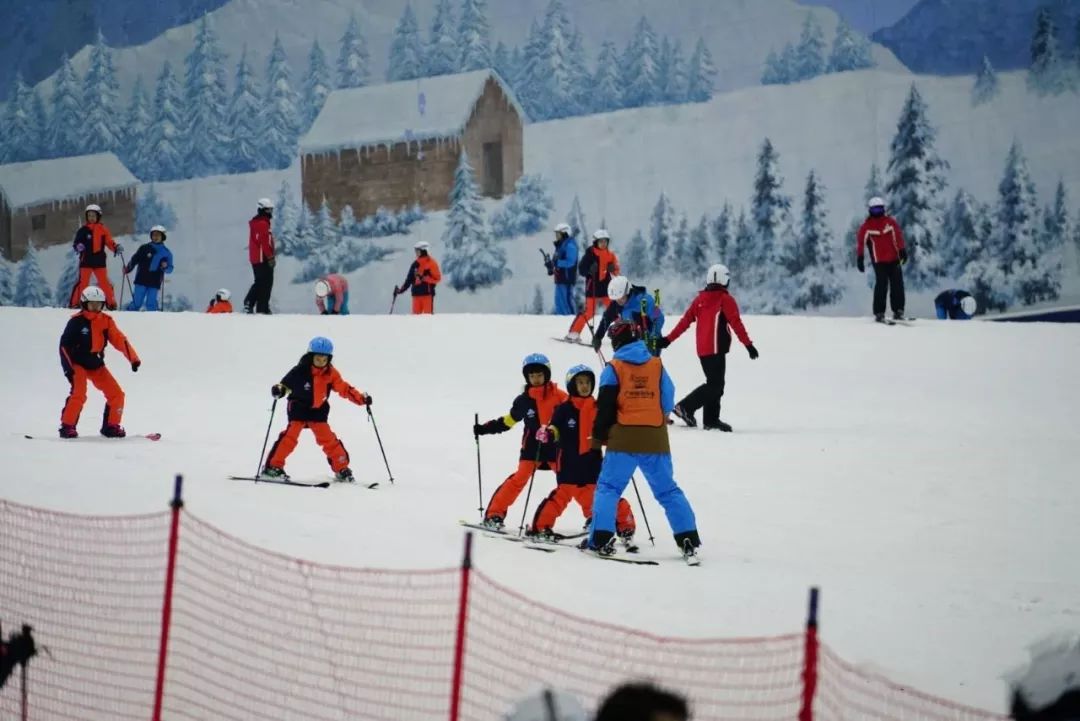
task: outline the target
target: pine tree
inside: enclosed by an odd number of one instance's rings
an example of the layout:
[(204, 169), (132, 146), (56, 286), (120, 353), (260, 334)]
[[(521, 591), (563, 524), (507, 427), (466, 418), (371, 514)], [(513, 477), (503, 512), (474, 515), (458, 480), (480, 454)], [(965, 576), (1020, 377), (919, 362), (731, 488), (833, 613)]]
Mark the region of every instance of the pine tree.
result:
[[(4, 256), (2, 250), (0, 250), (0, 306), (10, 305), (14, 305), (14, 264), (7, 260)], [(63, 305), (66, 305), (66, 298)]]
[(502, 239), (537, 233), (545, 227), (554, 205), (549, 182), (542, 175), (522, 175), (516, 183), (514, 192), (500, 209), (493, 214), (491, 221), (492, 232), (495, 238)]
[(501, 40), (497, 45), (492, 55), (492, 66), (496, 73), (513, 88), (516, 70), (513, 66), (511, 52)]
[(65, 157), (79, 155), (83, 146), (81, 117), (83, 110), (81, 94), (80, 81), (66, 52), (61, 59), (61, 65), (53, 80), (52, 108), (51, 121), (45, 133), (44, 149), (48, 157)]
[(174, 180), (183, 177), (184, 159), (181, 147), (182, 141), (180, 111), (180, 93), (177, 81), (170, 64), (166, 60), (158, 77), (154, 100), (153, 121), (145, 135), (143, 147), (137, 155), (143, 160), (146, 179), (157, 180)]
[(300, 212), (288, 182), (283, 180), (280, 187), (275, 207), (275, 211), (272, 221), (272, 228), (278, 253), (291, 256), (293, 243), (295, 236)]
[(717, 72), (712, 56), (703, 38), (699, 37), (689, 63), (687, 74), (687, 88), (686, 99), (691, 102), (707, 102), (712, 98)]
[(326, 57), (316, 38), (313, 42), (308, 57), (308, 70), (304, 81), (302, 106), (303, 120), (302, 127), (309, 128), (321, 110), (329, 94), (334, 88), (330, 69), (327, 62)]
[(279, 37), (276, 34), (268, 62), (266, 94), (264, 105), (264, 122), (260, 136), (264, 158), (264, 167), (287, 168), (295, 157), (297, 140), (299, 136), (299, 114), (296, 95), (290, 82), (291, 72), (285, 52)]
[(765, 59), (762, 75), (760, 81), (762, 85), (784, 84), (790, 82), (789, 74), (786, 69), (781, 63), (781, 58), (774, 50), (770, 50)]
[(988, 57), (984, 55), (981, 67), (976, 77), (972, 90), (972, 105), (976, 106), (990, 101), (999, 94), (999, 82), (995, 71)]
[(683, 273), (686, 261), (687, 246), (689, 242), (690, 231), (688, 218), (683, 212), (672, 236), (671, 266), (677, 273)]
[(145, 191), (140, 192), (137, 198), (135, 225), (136, 232), (142, 234), (148, 234), (151, 228), (156, 225), (163, 225), (169, 230), (177, 225), (177, 217), (173, 208), (158, 195), (155, 187), (152, 183)]
[(1044, 248), (1048, 248), (1052, 252), (1063, 252), (1070, 234), (1070, 222), (1068, 214), (1068, 201), (1064, 181), (1060, 178), (1055, 191), (1053, 204), (1047, 207), (1043, 213), (1044, 226), (1042, 243)]
[(574, 113), (574, 96), (573, 77), (570, 66), (570, 44), (572, 36), (572, 29), (561, 0), (550, 0), (542, 26), (537, 26), (534, 22), (525, 50), (522, 70), (516, 87), (522, 91), (524, 98), (519, 98), (525, 105), (525, 109), (530, 118), (540, 120), (566, 117)]
[(851, 71), (869, 68), (875, 66), (871, 51), (871, 47), (868, 39), (854, 31), (846, 21), (841, 17), (838, 23), (837, 29), (827, 66), (827, 72), (840, 72)]
[(571, 227), (573, 236), (579, 240), (579, 244), (583, 245), (588, 245), (591, 241), (586, 221), (586, 217), (582, 209), (578, 195), (575, 194), (571, 207), (566, 217), (565, 222)]
[(1037, 12), (1031, 46), (1031, 60), (1027, 80), (1028, 88), (1042, 94), (1056, 94), (1065, 89), (1064, 65), (1058, 51), (1057, 29), (1049, 8), (1043, 5)]
[(13, 302), (15, 306), (30, 307), (47, 307), (52, 305), (49, 288), (39, 265), (37, 250), (31, 242), (26, 254), (17, 266)]
[(662, 192), (652, 212), (650, 227), (649, 243), (651, 270), (661, 272), (667, 269), (670, 263), (676, 225), (674, 210), (670, 201), (666, 194)]
[(795, 247), (796, 251), (789, 266), (795, 273), (792, 303), (795, 308), (800, 310), (825, 306), (837, 301), (842, 293), (834, 264), (833, 238), (829, 227), (825, 205), (824, 188), (812, 169), (807, 178), (804, 195), (800, 237)]
[(340, 49), (337, 64), (337, 88), (353, 88), (366, 86), (369, 82), (370, 74), (369, 68), (370, 56), (364, 35), (360, 31), (356, 17), (353, 12), (340, 42)]
[(456, 27), (450, 0), (437, 0), (434, 18), (430, 30), (429, 40), (424, 65), (424, 76), (436, 76), (457, 73), (460, 54), (460, 49), (457, 44)]
[(338, 227), (335, 221), (327, 200), (324, 195), (321, 202), (319, 210), (315, 213), (312, 228), (316, 249), (333, 248), (340, 238)]
[(46, 144), (46, 132), (51, 123), (40, 91), (36, 88), (32, 91), (31, 104), (31, 117), (35, 130), (35, 134), (37, 142), (37, 158), (43, 158), (48, 156), (48, 148)]
[(407, 3), (396, 27), (389, 51), (389, 59), (386, 78), (388, 82), (414, 79), (423, 77), (425, 69), (424, 57), (425, 53), (416, 17), (410, 3)]
[(510, 274), (506, 267), (506, 252), (494, 242), (488, 230), (475, 177), (467, 156), (463, 149), (456, 171), (454, 183), (450, 196), (450, 206), (442, 239), (444, 246), (444, 268), (450, 284), (456, 290), (468, 290), (472, 292), (480, 288), (497, 285)]
[(316, 222), (314, 214), (307, 202), (302, 200), (293, 235), (288, 244), (289, 255), (299, 260), (306, 260), (319, 248), (319, 239), (316, 234)]
[(185, 59), (184, 105), (186, 110), (184, 129), (186, 171), (187, 177), (202, 177), (221, 173), (225, 168), (226, 114), (228, 97), (225, 78), (224, 57), (207, 15), (204, 15), (194, 38), (192, 49)]
[(539, 284), (535, 284), (534, 287), (534, 292), (532, 301), (529, 310), (530, 314), (537, 315), (541, 315), (545, 314), (544, 304), (544, 300), (541, 288)]
[(94, 153), (115, 151), (120, 146), (121, 134), (117, 112), (119, 105), (119, 88), (111, 52), (105, 44), (104, 38), (99, 29), (96, 41), (90, 55), (89, 65), (84, 81), (82, 96), (83, 110), (81, 120), (84, 152)]
[(734, 249), (733, 232), (733, 213), (730, 203), (725, 202), (720, 212), (711, 224), (712, 251), (720, 262), (730, 266), (733, 262), (732, 253)]
[(942, 261), (936, 245), (941, 229), (944, 212), (946, 175), (950, 165), (939, 157), (935, 148), (936, 130), (930, 125), (927, 106), (913, 83), (899, 120), (896, 133), (892, 141), (886, 188), (890, 210), (904, 233), (910, 259), (904, 272), (905, 280), (915, 288), (930, 288), (942, 272)]
[(739, 215), (734, 225), (734, 234), (727, 254), (729, 259), (726, 263), (730, 269), (738, 271), (746, 276), (747, 280), (753, 283), (753, 267), (750, 260), (754, 253), (754, 228), (750, 218), (747, 214), (745, 209), (740, 209)]
[[(463, 72), (485, 69), (493, 66), (491, 47), (491, 31), (487, 16), (486, 0), (463, 0), (461, 18), (458, 29), (458, 45), (461, 54), (458, 63), (459, 70)], [(501, 73), (495, 65), (497, 71), (509, 83), (509, 78)]]
[(4, 153), (0, 163), (11, 163), (29, 161), (42, 157), (42, 127), (36, 124), (34, 105), (34, 92), (23, 82), (21, 73), (17, 71), (8, 102), (4, 110), (2, 125), (5, 136)]
[(866, 183), (864, 187), (864, 204), (869, 202), (871, 198), (883, 195), (884, 191), (879, 167), (876, 162), (871, 164), (870, 172)]
[(796, 51), (796, 60), (794, 80), (799, 81), (811, 79), (824, 73), (826, 69), (826, 61), (825, 56), (826, 46), (822, 29), (812, 15), (808, 15), (804, 22), (799, 42)]
[(981, 212), (978, 203), (972, 195), (963, 189), (958, 189), (945, 215), (941, 235), (941, 252), (945, 277), (956, 279), (962, 278), (970, 264), (988, 251), (983, 245), (980, 230)]
[(672, 104), (684, 102), (687, 94), (688, 80), (687, 71), (680, 41), (671, 41), (666, 35), (661, 42), (657, 68), (659, 98), (661, 102)]
[(620, 108), (622, 104), (621, 80), (618, 65), (619, 61), (618, 52), (614, 43), (606, 40), (602, 45), (598, 54), (596, 64), (596, 69), (592, 79), (592, 102), (590, 108), (592, 112), (606, 112)]
[(780, 253), (784, 229), (791, 211), (791, 198), (782, 193), (783, 178), (780, 176), (778, 167), (779, 157), (770, 140), (766, 138), (758, 155), (752, 203), (752, 215), (755, 234), (755, 246), (749, 256), (745, 258), (749, 265), (762, 268), (772, 265), (773, 261)]
[(703, 214), (699, 220), (698, 224), (691, 230), (683, 252), (680, 272), (688, 276), (695, 278), (703, 277), (709, 265), (709, 252), (710, 248), (709, 223), (707, 216)]
[(633, 278), (639, 278), (644, 276), (648, 273), (650, 264), (648, 246), (641, 231), (637, 229), (627, 247), (626, 254), (621, 266), (622, 271), (625, 276)]
[[(67, 260), (56, 286), (52, 305), (62, 308), (68, 307), (74, 289), (79, 279), (79, 254), (72, 251), (65, 253)], [(0, 299), (0, 305), (4, 304)]]
[(229, 173), (246, 173), (259, 169), (261, 152), (260, 128), (262, 124), (260, 94), (252, 68), (247, 59), (246, 45), (242, 50), (237, 66), (234, 88), (227, 112), (227, 124), (230, 131), (228, 138), (226, 157), (226, 167)]
[(581, 115), (590, 113), (593, 104), (592, 89), (592, 77), (588, 68), (583, 37), (579, 29), (575, 28), (571, 35), (567, 50), (567, 69), (569, 76), (570, 105), (568, 114)]
[(131, 98), (123, 125), (124, 133), (124, 141), (120, 149), (120, 158), (129, 169), (138, 177), (144, 177), (146, 164), (145, 160), (139, 152), (146, 147), (146, 138), (153, 118), (150, 103), (147, 97), (143, 81), (142, 75), (138, 75), (133, 85)]
[(345, 236), (352, 236), (356, 234), (357, 224), (355, 213), (351, 205), (347, 204), (342, 207), (339, 214), (338, 225), (340, 235)]
[(620, 64), (622, 81), (623, 107), (638, 107), (659, 104), (661, 93), (658, 63), (659, 49), (655, 33), (646, 18), (642, 16), (637, 25), (635, 31), (624, 52)]

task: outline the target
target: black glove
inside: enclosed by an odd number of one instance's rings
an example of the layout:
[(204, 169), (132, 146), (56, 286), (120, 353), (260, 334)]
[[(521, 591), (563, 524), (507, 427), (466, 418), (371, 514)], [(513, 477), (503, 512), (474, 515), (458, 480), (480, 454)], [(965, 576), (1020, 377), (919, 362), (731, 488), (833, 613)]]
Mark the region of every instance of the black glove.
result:
[(474, 423), (473, 430), (475, 436), (494, 434), (506, 429), (504, 428), (500, 418), (483, 423)]
[(272, 386), (271, 393), (274, 398), (280, 398), (286, 396), (286, 391), (285, 387), (281, 384), (276, 384)]
[(899, 256), (901, 264), (905, 264), (908, 260), (908, 256), (906, 248), (899, 248)]
[(760, 356), (758, 351), (753, 344), (749, 344), (751, 345), (746, 346), (749, 356), (753, 360), (755, 360)]
[(270, 268), (274, 268), (276, 264), (276, 258), (274, 257), (270, 257), (266, 262)]
[(393, 292), (394, 297), (395, 297), (401, 294), (401, 289), (397, 286), (395, 286)]
[(598, 332), (593, 335), (592, 345), (593, 349), (598, 352), (600, 351), (602, 345), (603, 335)]
[(857, 268), (860, 273), (865, 271), (864, 257), (862, 255), (858, 255), (856, 260), (856, 264)]
[(132, 372), (137, 372), (139, 368), (141, 365), (141, 360), (136, 360), (132, 362), (131, 363), (131, 368)]
[(655, 344), (657, 348), (664, 349), (668, 348), (672, 342), (666, 337), (660, 337), (656, 339)]
[(365, 393), (363, 396), (364, 404), (368, 406), (371, 406), (373, 402), (373, 399), (371, 395)]
[(123, 248), (120, 244), (116, 244), (116, 247), (114, 251), (114, 257), (120, 256), (123, 252)]
[(554, 274), (554, 264), (550, 261), (545, 261), (545, 267), (549, 276)]

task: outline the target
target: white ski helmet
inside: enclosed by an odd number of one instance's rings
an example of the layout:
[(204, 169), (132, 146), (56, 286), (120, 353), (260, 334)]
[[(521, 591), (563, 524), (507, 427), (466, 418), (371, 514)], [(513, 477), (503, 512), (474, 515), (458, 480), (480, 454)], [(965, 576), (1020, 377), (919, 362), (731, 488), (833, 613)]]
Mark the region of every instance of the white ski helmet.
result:
[(597, 229), (593, 234), (593, 238), (595, 241), (604, 240), (610, 240), (610, 236), (609, 232), (605, 229)]
[(329, 283), (321, 279), (315, 283), (315, 295), (319, 298), (325, 298), (330, 292), (330, 288)]
[(962, 311), (969, 316), (974, 316), (977, 311), (977, 300), (972, 296), (968, 295), (961, 299), (960, 304)]
[(216, 296), (219, 300), (224, 301), (228, 301), (231, 297), (231, 293), (228, 289), (222, 288), (216, 292)]
[(554, 232), (559, 233), (563, 233), (569, 236), (571, 233), (571, 227), (566, 223), (558, 223), (554, 228)]
[(273, 201), (269, 198), (264, 197), (257, 200), (257, 208), (260, 210), (268, 209), (269, 210), (274, 210), (274, 205)]
[(504, 721), (588, 721), (589, 717), (580, 701), (570, 694), (564, 691), (547, 688), (521, 698), (504, 717)]
[(710, 266), (707, 272), (706, 279), (706, 284), (718, 284), (722, 286), (727, 287), (730, 281), (730, 273), (728, 267), (722, 264), (715, 264)]
[(97, 302), (106, 303), (106, 297), (104, 292), (100, 287), (91, 285), (85, 288), (80, 295), (80, 302), (84, 304), (90, 302)]
[(156, 225), (151, 228), (149, 232), (151, 240), (154, 232), (160, 232), (162, 235), (162, 239), (165, 240), (167, 236), (166, 229), (163, 225)]
[(90, 204), (86, 206), (84, 213), (95, 212), (97, 213), (99, 217), (103, 214), (100, 206), (96, 204)]
[(608, 295), (610, 299), (615, 300), (621, 299), (629, 294), (631, 285), (629, 280), (624, 276), (612, 276), (609, 281), (608, 290)]
[(868, 209), (879, 208), (885, 208), (886, 204), (883, 198), (876, 196), (871, 198), (868, 202)]
[(430, 242), (421, 240), (414, 244), (414, 250), (420, 250), (426, 252), (430, 250)]

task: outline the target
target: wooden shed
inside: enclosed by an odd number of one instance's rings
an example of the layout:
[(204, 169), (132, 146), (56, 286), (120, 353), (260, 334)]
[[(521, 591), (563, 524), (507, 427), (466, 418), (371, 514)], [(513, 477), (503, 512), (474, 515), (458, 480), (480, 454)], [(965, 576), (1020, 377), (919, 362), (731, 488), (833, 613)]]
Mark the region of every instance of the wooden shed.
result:
[(303, 199), (315, 210), (325, 197), (336, 217), (343, 206), (350, 205), (358, 218), (373, 214), (380, 206), (393, 211), (417, 204), (426, 210), (446, 210), (461, 150), (465, 150), (476, 173), (478, 185), (485, 196), (497, 198), (511, 192), (523, 171), (523, 137), (524, 111), (502, 79), (491, 69), (332, 92), (311, 128), (300, 144)]
[(25, 254), (30, 242), (39, 247), (70, 243), (76, 231), (83, 223), (85, 205), (97, 203), (103, 209), (103, 220), (115, 237), (134, 233), (137, 180), (112, 152), (91, 155), (0, 165), (0, 249), (8, 260), (20, 260)]

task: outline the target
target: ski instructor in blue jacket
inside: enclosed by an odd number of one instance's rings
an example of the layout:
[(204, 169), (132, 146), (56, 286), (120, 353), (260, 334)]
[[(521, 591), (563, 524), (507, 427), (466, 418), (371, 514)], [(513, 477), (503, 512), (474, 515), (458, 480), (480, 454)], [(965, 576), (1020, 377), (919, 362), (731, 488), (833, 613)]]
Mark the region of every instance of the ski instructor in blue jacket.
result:
[(574, 300), (574, 287), (577, 279), (578, 247), (569, 225), (561, 222), (554, 228), (555, 238), (555, 253), (551, 256), (545, 256), (545, 264), (548, 274), (553, 276), (555, 287), (555, 315), (577, 315)]

